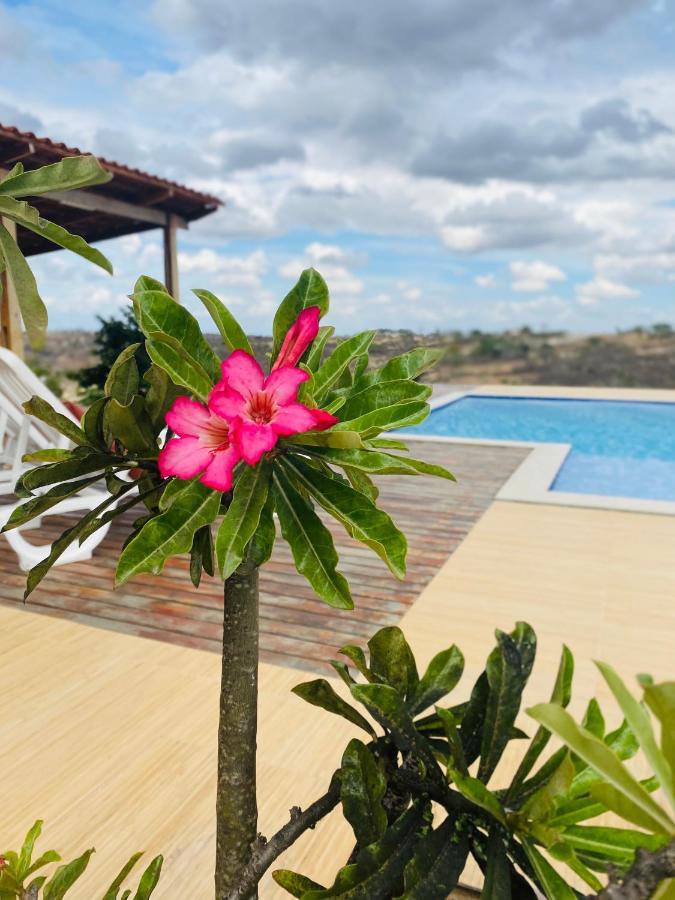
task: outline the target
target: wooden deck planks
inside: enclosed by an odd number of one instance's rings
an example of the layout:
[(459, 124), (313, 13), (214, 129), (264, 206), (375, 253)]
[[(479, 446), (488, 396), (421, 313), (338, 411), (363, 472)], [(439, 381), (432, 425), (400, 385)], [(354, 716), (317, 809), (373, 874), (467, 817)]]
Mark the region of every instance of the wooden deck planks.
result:
[[(317, 600), (308, 584), (295, 571), (288, 546), (279, 539), (272, 559), (261, 574), (261, 647), (263, 660), (298, 668), (324, 671), (340, 645), (369, 637), (377, 628), (397, 622), (490, 505), (496, 492), (529, 451), (523, 449), (434, 443), (414, 444), (414, 454), (452, 468), (459, 480), (457, 485), (437, 478), (393, 476), (380, 479), (381, 502), (409, 539), (408, 575), (399, 583), (369, 549), (351, 540), (334, 521), (326, 519), (341, 554), (340, 568), (353, 585), (355, 611), (334, 610)], [(133, 516), (129, 513), (124, 524), (115, 523), (91, 560), (53, 569), (28, 602), (33, 610), (146, 637), (217, 651), (221, 636), (222, 596), (218, 580), (206, 578), (197, 592), (189, 582), (187, 558), (171, 560), (159, 576), (141, 576), (113, 592), (113, 574), (120, 547)], [(25, 575), (18, 570), (14, 554), (4, 540), (0, 542), (0, 604), (22, 604)], [(41, 528), (26, 534), (27, 540), (52, 541), (68, 523), (67, 517), (45, 517)]]

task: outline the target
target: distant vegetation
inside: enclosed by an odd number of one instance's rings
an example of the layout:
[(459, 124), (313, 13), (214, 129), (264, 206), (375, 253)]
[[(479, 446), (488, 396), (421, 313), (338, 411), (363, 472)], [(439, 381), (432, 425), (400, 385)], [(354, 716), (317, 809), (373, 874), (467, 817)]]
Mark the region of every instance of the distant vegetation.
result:
[[(379, 331), (371, 353), (373, 364), (380, 365), (385, 359), (423, 344), (446, 348), (446, 357), (429, 375), (434, 382), (471, 384), (488, 383), (625, 387), (675, 388), (675, 331), (669, 323), (659, 323), (647, 328), (638, 327), (613, 334), (586, 336), (557, 331), (536, 332), (528, 328), (505, 332), (457, 331), (424, 335), (405, 329)], [(101, 389), (111, 362), (123, 347), (140, 339), (133, 321), (127, 318), (102, 319), (99, 332), (53, 331), (48, 334), (45, 349), (28, 360), (40, 374), (58, 382), (65, 396), (91, 401)], [(251, 343), (261, 363), (271, 348), (271, 338), (253, 337)], [(209, 337), (215, 348), (222, 347), (219, 335)]]

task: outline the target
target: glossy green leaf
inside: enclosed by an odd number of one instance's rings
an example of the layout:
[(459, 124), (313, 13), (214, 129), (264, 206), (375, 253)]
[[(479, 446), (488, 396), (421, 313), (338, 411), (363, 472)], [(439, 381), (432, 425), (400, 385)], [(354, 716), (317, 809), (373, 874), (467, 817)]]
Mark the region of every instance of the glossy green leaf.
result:
[(168, 343), (177, 350), (181, 350), (196, 362), (208, 375), (214, 381), (220, 378), (220, 360), (203, 335), (197, 319), (183, 306), (179, 304), (167, 293), (150, 290), (134, 295), (134, 300), (137, 305), (139, 326), (147, 338)]
[(143, 874), (140, 881), (139, 886), (134, 896), (133, 900), (147, 900), (152, 894), (159, 880), (163, 863), (163, 857), (160, 855), (153, 859), (148, 867)]
[(443, 349), (427, 348), (420, 347), (391, 359), (380, 368), (365, 373), (358, 381), (358, 387), (362, 387), (372, 384), (400, 379), (414, 379), (437, 364), (447, 351)]
[(630, 829), (601, 826), (583, 826), (575, 825), (565, 829), (564, 838), (575, 850), (604, 858), (619, 865), (627, 867), (632, 864), (636, 850), (641, 847), (653, 852), (665, 845), (669, 840), (663, 836), (652, 835)]
[(607, 782), (610, 792), (605, 793), (604, 788), (597, 794), (608, 807), (613, 808), (608, 799), (615, 799), (614, 791), (639, 812), (643, 819), (651, 823), (650, 827), (656, 832), (675, 833), (675, 825), (644, 788), (628, 771), (617, 757), (605, 743), (579, 727), (571, 716), (562, 708), (554, 704), (541, 704), (531, 708), (527, 712), (561, 739), (582, 759), (590, 766)]
[(410, 708), (411, 714), (415, 715), (436, 703), (452, 691), (459, 681), (464, 669), (464, 656), (455, 644), (449, 648), (440, 652), (431, 660), (412, 697)]
[(306, 367), (310, 372), (314, 373), (320, 366), (327, 342), (332, 336), (335, 330), (333, 326), (323, 326), (319, 328), (317, 336), (312, 343), (307, 356)]
[(449, 766), (448, 773), (458, 790), (464, 797), (483, 809), (494, 819), (502, 824), (506, 825), (506, 818), (504, 810), (497, 796), (487, 788), (483, 782), (473, 776), (464, 774), (457, 769)]
[(207, 372), (186, 352), (160, 340), (148, 340), (146, 342), (146, 350), (153, 363), (165, 372), (175, 384), (185, 388), (193, 395), (206, 402), (213, 385), (212, 381)]
[(151, 364), (142, 377), (149, 385), (145, 398), (146, 409), (151, 420), (155, 432), (159, 433), (165, 426), (165, 417), (176, 398), (183, 393), (181, 389), (173, 383), (166, 371), (155, 364)]
[[(451, 710), (436, 707), (436, 715), (441, 723), (448, 742), (449, 753), (447, 754), (448, 760), (448, 766), (464, 775), (468, 775), (468, 768), (457, 725), (457, 719)], [(416, 727), (421, 731), (419, 722), (417, 722)]]
[(134, 295), (139, 294), (145, 291), (158, 291), (164, 293), (168, 293), (166, 287), (163, 283), (151, 276), (145, 275), (141, 275), (136, 281), (134, 287)]
[(305, 577), (320, 598), (332, 606), (345, 609), (353, 609), (353, 602), (347, 580), (336, 569), (338, 557), (331, 534), (319, 518), (312, 507), (296, 489), (284, 473), (277, 466), (273, 478), (273, 488), (276, 508), (283, 538), (289, 543), (297, 570)]
[(387, 787), (387, 782), (381, 767), (366, 746), (360, 740), (352, 739), (347, 746), (342, 758), (340, 773), (340, 794), (344, 816), (352, 827), (358, 846), (363, 847), (375, 842), (382, 837), (387, 827), (387, 815), (382, 803)]
[(271, 473), (271, 464), (261, 460), (255, 467), (245, 465), (235, 482), (232, 500), (218, 531), (215, 544), (217, 558), (221, 579), (226, 580), (238, 568), (245, 556), (247, 547), (258, 527), (262, 511), (268, 496)]
[(339, 380), (351, 362), (356, 358), (368, 350), (375, 336), (375, 331), (364, 331), (341, 342), (335, 349), (324, 361), (313, 374), (312, 393), (318, 403)]
[(254, 356), (249, 340), (244, 331), (231, 313), (218, 297), (208, 290), (194, 289), (193, 293), (200, 299), (210, 314), (220, 333), (226, 346), (230, 352), (240, 349)]
[(137, 393), (128, 405), (124, 405), (111, 397), (103, 410), (103, 428), (133, 453), (155, 453), (157, 449), (157, 442), (153, 425), (145, 405), (145, 399)]
[(92, 486), (100, 479), (100, 474), (91, 477), (68, 482), (54, 486), (45, 493), (38, 496), (17, 507), (13, 510), (1, 532), (5, 532), (21, 526), (62, 502), (64, 498), (75, 495), (85, 488)]
[[(589, 702), (582, 723), (582, 727), (598, 738), (603, 738), (605, 734), (605, 720), (601, 709), (596, 699), (592, 698)], [(552, 702), (559, 702), (552, 699)]]
[(277, 870), (272, 873), (273, 880), (291, 895), (297, 898), (302, 898), (310, 891), (325, 891), (326, 888), (306, 877), (288, 870)]
[(137, 852), (128, 860), (114, 880), (104, 895), (103, 900), (117, 900), (120, 888), (143, 854), (141, 852)]
[(17, 875), (19, 879), (23, 879), (28, 871), (30, 867), (35, 844), (42, 831), (43, 820), (37, 820), (27, 833), (20, 851), (16, 866)]
[(190, 552), (190, 575), (191, 581), (195, 588), (198, 588), (201, 582), (202, 572), (205, 571), (212, 576), (214, 571), (213, 560), (214, 555), (213, 540), (210, 524), (198, 530), (195, 534), (192, 546)]
[(113, 275), (113, 268), (111, 263), (103, 253), (89, 244), (81, 237), (68, 231), (56, 223), (39, 216), (37, 223), (21, 221), (21, 225), (49, 241), (81, 257), (105, 270), (109, 274)]
[(653, 732), (648, 712), (633, 696), (613, 668), (605, 663), (597, 662), (597, 666), (613, 694), (623, 713), (630, 728), (637, 739), (644, 754), (659, 782), (674, 812), (675, 810), (675, 787), (672, 770), (666, 758), (658, 746)]
[(192, 545), (195, 532), (214, 521), (219, 511), (221, 494), (208, 488), (197, 481), (183, 481), (177, 489), (177, 493), (168, 509), (145, 524), (137, 535), (126, 545), (119, 559), (116, 574), (116, 584), (122, 584), (131, 577), (143, 572), (160, 573), (168, 557), (188, 552)]
[(395, 576), (402, 579), (405, 574), (405, 564), (407, 549), (407, 542), (404, 535), (395, 525), (388, 514), (374, 505), (370, 499), (338, 479), (324, 475), (296, 455), (283, 458), (283, 469), (322, 507), (342, 524), (350, 536), (370, 547), (388, 566)]
[(258, 567), (262, 566), (271, 558), (276, 538), (276, 530), (274, 516), (274, 498), (272, 492), (268, 490), (267, 498), (261, 512), (257, 528), (249, 544), (249, 557), (252, 564)]
[(578, 798), (560, 803), (548, 823), (552, 828), (557, 829), (592, 819), (606, 812), (606, 806), (588, 794)]
[(345, 466), (344, 472), (353, 488), (366, 496), (374, 503), (379, 497), (379, 489), (368, 475), (357, 469)]
[(369, 386), (358, 392), (351, 392), (347, 397), (345, 403), (340, 410), (340, 418), (345, 421), (358, 418), (374, 410), (394, 406), (400, 403), (417, 402), (426, 401), (431, 393), (431, 387), (412, 381), (400, 380), (389, 382), (382, 382)]
[(521, 808), (520, 813), (535, 822), (546, 821), (555, 808), (556, 801), (566, 793), (574, 775), (574, 767), (568, 751), (561, 754), (558, 762), (558, 754), (554, 757), (558, 763), (556, 766), (550, 766), (551, 770), (537, 791), (531, 794)]
[(409, 449), (407, 445), (401, 440), (388, 438), (372, 438), (367, 441), (367, 449), (373, 449), (396, 450), (407, 452)]
[(492, 827), (487, 847), (487, 864), (485, 870), (484, 882), (481, 894), (481, 900), (512, 900), (511, 883), (511, 872), (512, 868), (506, 850), (508, 845), (500, 829)]
[(134, 343), (125, 348), (118, 356), (111, 368), (105, 382), (104, 389), (106, 396), (113, 398), (123, 405), (129, 404), (134, 396), (139, 391), (140, 381), (139, 369), (134, 357), (136, 352), (140, 347), (141, 343)]
[(592, 888), (595, 893), (601, 891), (603, 886), (595, 874), (585, 864), (572, 846), (564, 838), (557, 841), (547, 848), (549, 853), (553, 858), (562, 862), (570, 868), (578, 877)]
[(408, 457), (398, 456), (374, 450), (356, 449), (338, 449), (321, 447), (310, 451), (331, 464), (346, 468), (352, 468), (374, 475), (402, 474), (415, 476), (420, 475), (436, 476), (455, 481), (455, 477), (444, 467)]
[(419, 679), (414, 656), (410, 647), (401, 629), (396, 626), (390, 626), (378, 630), (374, 636), (367, 642), (370, 653), (370, 670), (376, 679), (394, 688), (402, 698), (409, 698), (413, 696), (419, 683)]
[(478, 778), (486, 783), (492, 774), (510, 738), (511, 731), (519, 710), (523, 691), (532, 667), (528, 657), (533, 633), (530, 628), (528, 639), (524, 641), (517, 641), (517, 631), (511, 636), (497, 630), (497, 645), (488, 659), (486, 666), (486, 672), (489, 688), (481, 745), (481, 757), (478, 772)]
[(425, 739), (417, 730), (403, 700), (396, 690), (388, 685), (372, 683), (354, 685), (351, 689), (352, 696), (364, 705), (373, 718), (384, 728), (391, 733), (393, 741), (400, 750), (414, 752), (430, 772), (437, 772), (438, 767), (430, 747)]
[(52, 878), (45, 884), (43, 896), (44, 900), (61, 900), (69, 889), (79, 878), (85, 870), (94, 851), (93, 848), (84, 852), (81, 856), (69, 863), (58, 868)]
[(548, 900), (576, 900), (576, 894), (530, 841), (523, 840), (522, 844), (538, 880)]
[(86, 436), (80, 427), (69, 418), (53, 409), (49, 403), (39, 396), (34, 396), (22, 404), (26, 413), (46, 423), (77, 445), (84, 445), (88, 443)]
[(43, 449), (24, 454), (22, 457), (22, 462), (27, 463), (44, 463), (59, 462), (71, 458), (73, 454), (72, 450), (53, 448), (51, 449)]
[(340, 449), (356, 449), (363, 448), (363, 442), (361, 437), (358, 433), (349, 431), (340, 431), (328, 430), (321, 432), (307, 432), (295, 435), (286, 440), (289, 446), (300, 445), (301, 452), (305, 446), (314, 447), (324, 447)]
[(0, 221), (0, 260), (3, 270), (7, 271), (15, 290), (21, 314), (31, 344), (36, 350), (41, 346), (47, 325), (48, 317), (46, 308), (39, 294), (35, 279), (29, 266), (7, 228)]
[(405, 868), (404, 877), (404, 891), (397, 900), (446, 900), (457, 885), (465, 865), (469, 850), (469, 842), (466, 832), (454, 818), (448, 817), (436, 830), (430, 829), (418, 842), (412, 858)]
[(351, 420), (342, 419), (339, 423), (333, 426), (333, 431), (354, 431), (369, 439), (382, 431), (405, 427), (421, 423), (428, 416), (429, 410), (428, 404), (424, 402), (412, 401), (378, 409)]
[(60, 162), (23, 172), (0, 182), (0, 194), (15, 197), (40, 195), (52, 191), (64, 191), (106, 183), (112, 179), (111, 173), (104, 169), (95, 157), (88, 155), (64, 157)]
[(365, 677), (367, 681), (372, 682), (376, 680), (368, 667), (365, 655), (362, 649), (355, 645), (345, 645), (339, 649), (339, 653), (347, 656), (354, 664), (359, 672)]
[(304, 308), (315, 306), (319, 307), (322, 316), (327, 313), (329, 306), (329, 294), (327, 285), (321, 275), (314, 268), (308, 268), (302, 272), (297, 283), (286, 296), (278, 308), (274, 318), (273, 327), (273, 341), (272, 360), (276, 359), (286, 334)]
[(652, 683), (644, 687), (644, 700), (660, 722), (661, 726), (661, 749), (670, 766), (671, 771), (675, 772), (675, 682), (664, 682), (656, 684)]
[[(518, 796), (518, 790), (530, 772), (548, 743), (550, 738), (550, 732), (541, 725), (534, 736), (513, 778), (507, 794), (508, 800)], [(571, 698), (571, 689), (574, 670), (574, 660), (571, 650), (564, 644), (562, 653), (550, 701), (564, 707), (568, 705)]]
[(111, 466), (111, 458), (109, 454), (93, 451), (79, 456), (74, 456), (65, 460), (40, 466), (32, 469), (23, 474), (20, 479), (22, 487), (29, 491), (53, 484), (70, 480), (94, 472), (100, 472), (107, 466)]

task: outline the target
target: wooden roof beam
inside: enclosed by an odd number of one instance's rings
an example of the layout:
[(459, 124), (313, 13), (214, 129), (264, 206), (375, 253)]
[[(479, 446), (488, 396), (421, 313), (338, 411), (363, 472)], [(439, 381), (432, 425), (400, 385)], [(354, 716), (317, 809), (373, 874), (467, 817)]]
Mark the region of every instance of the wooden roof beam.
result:
[[(157, 227), (166, 227), (169, 216), (166, 212), (114, 199), (90, 190), (71, 190), (62, 192), (50, 192), (43, 194), (44, 198), (57, 202), (63, 205), (92, 212), (96, 212), (151, 224)], [(171, 215), (175, 227), (184, 229), (188, 227), (186, 221), (180, 217)]]

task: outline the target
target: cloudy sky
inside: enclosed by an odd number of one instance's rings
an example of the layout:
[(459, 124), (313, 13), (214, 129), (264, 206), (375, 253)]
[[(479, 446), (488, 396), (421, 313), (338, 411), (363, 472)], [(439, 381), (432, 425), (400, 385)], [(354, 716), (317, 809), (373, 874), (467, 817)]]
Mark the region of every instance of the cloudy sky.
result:
[[(251, 331), (266, 333), (274, 305), (306, 264), (317, 265), (331, 285), (334, 320), (342, 332), (373, 326), (424, 330), (542, 326), (594, 332), (675, 318), (675, 0), (190, 0), (0, 3), (0, 120), (219, 195), (227, 207), (180, 235), (181, 288), (187, 304), (189, 287), (208, 287), (225, 299)], [(139, 270), (161, 275), (159, 238), (151, 233), (103, 244), (117, 271), (114, 280), (61, 252), (40, 258), (36, 265), (54, 327), (91, 327), (96, 316), (118, 310)]]

